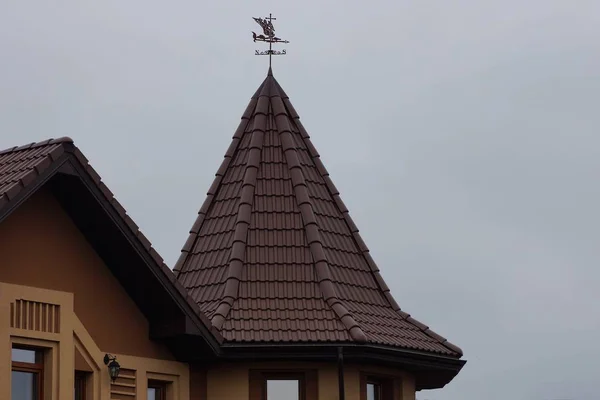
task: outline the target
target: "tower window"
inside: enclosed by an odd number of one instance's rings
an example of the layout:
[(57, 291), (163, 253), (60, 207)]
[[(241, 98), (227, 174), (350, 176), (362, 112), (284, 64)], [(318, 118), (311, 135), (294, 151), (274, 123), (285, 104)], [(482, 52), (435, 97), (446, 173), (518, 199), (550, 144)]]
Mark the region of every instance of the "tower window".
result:
[(362, 373), (361, 376), (361, 393), (360, 400), (391, 400), (395, 398), (394, 389), (394, 377), (386, 376), (381, 376), (366, 374)]
[(304, 370), (284, 371), (280, 370), (268, 371), (251, 370), (249, 375), (250, 381), (249, 389), (250, 389), (249, 400), (312, 400), (318, 398), (317, 370)]

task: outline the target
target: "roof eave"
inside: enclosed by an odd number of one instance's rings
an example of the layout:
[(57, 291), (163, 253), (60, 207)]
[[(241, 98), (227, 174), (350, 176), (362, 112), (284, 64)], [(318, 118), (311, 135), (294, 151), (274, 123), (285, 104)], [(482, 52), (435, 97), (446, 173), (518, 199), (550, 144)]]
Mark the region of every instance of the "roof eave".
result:
[(279, 360), (302, 361), (325, 361), (330, 362), (336, 360), (339, 348), (343, 349), (344, 359), (347, 363), (381, 365), (401, 369), (415, 374), (417, 390), (442, 388), (454, 378), (465, 364), (466, 360), (444, 355), (375, 344), (360, 344), (349, 342), (275, 343), (271, 342), (259, 343), (239, 343), (229, 342), (222, 345), (222, 352), (220, 359), (226, 361), (242, 361), (246, 360), (265, 361)]
[[(84, 182), (95, 196), (107, 213), (111, 215), (123, 234), (127, 237), (130, 243), (137, 251), (139, 255), (151, 269), (164, 288), (185, 313), (187, 320), (192, 321), (201, 334), (205, 338), (215, 354), (219, 354), (219, 348), (223, 339), (220, 333), (213, 328), (209, 321), (201, 312), (196, 304), (170, 271), (165, 271), (166, 266), (158, 254), (150, 245), (145, 236), (141, 241), (139, 236), (134, 233), (121, 213), (117, 212), (113, 202), (109, 202), (98, 186), (98, 182), (91, 176), (99, 176), (94, 172), (90, 174), (91, 165), (82, 163), (83, 154), (73, 145), (74, 158), (78, 161), (75, 165), (78, 175)], [(189, 333), (189, 324), (186, 324), (186, 333)], [(144, 246), (142, 241), (147, 242), (148, 246)], [(119, 204), (118, 208), (124, 210)]]

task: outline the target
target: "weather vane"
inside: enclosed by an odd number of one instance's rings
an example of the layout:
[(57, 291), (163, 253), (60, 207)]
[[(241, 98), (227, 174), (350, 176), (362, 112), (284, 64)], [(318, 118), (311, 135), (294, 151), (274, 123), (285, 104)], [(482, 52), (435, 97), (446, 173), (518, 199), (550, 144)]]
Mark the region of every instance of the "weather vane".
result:
[(253, 18), (261, 27), (264, 33), (258, 35), (254, 32), (252, 32), (254, 42), (264, 42), (269, 43), (269, 49), (263, 51), (255, 50), (255, 55), (269, 55), (269, 68), (271, 65), (271, 61), (272, 55), (286, 55), (286, 50), (284, 49), (280, 51), (272, 49), (273, 43), (289, 43), (289, 41), (285, 40), (275, 36), (275, 30), (272, 21), (277, 19), (270, 14), (269, 13), (269, 17), (261, 18)]

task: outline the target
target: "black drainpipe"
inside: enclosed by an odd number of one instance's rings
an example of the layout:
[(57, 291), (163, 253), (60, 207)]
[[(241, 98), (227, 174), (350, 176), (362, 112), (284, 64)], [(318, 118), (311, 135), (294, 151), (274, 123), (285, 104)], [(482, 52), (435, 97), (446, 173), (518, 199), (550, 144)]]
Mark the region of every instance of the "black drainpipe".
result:
[(343, 351), (342, 347), (338, 347), (338, 373), (339, 395), (339, 400), (345, 400), (345, 396), (344, 373)]

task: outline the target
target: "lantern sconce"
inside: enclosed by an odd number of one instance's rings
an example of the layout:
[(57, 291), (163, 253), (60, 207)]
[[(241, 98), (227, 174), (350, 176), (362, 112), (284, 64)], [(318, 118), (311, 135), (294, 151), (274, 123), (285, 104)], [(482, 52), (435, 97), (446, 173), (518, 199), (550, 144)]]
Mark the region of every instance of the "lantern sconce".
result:
[(104, 363), (108, 366), (109, 375), (111, 379), (113, 383), (118, 377), (120, 370), (120, 365), (116, 360), (116, 356), (110, 355), (111, 354), (106, 354), (103, 359)]

